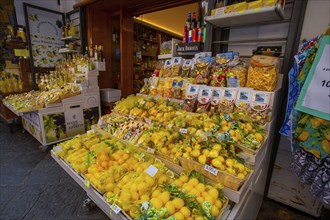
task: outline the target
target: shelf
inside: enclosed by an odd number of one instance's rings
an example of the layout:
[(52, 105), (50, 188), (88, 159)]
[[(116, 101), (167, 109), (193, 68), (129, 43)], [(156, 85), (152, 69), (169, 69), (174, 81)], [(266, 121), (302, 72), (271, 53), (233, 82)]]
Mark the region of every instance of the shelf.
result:
[(76, 50), (72, 50), (65, 48), (61, 48), (60, 50), (59, 48), (59, 53), (78, 53), (81, 51)]
[(235, 12), (222, 15), (206, 16), (205, 20), (213, 25), (218, 27), (241, 26), (245, 25), (265, 22), (270, 21), (278, 21), (284, 19), (284, 11), (281, 5), (280, 4), (276, 4), (275, 6), (264, 7), (257, 9), (252, 9), (240, 12)]
[(159, 43), (157, 41), (144, 38), (139, 38), (139, 40), (140, 40), (152, 43), (157, 44)]
[(67, 37), (62, 38), (59, 40), (64, 41), (73, 41), (80, 40), (80, 38), (79, 37), (69, 36)]
[(160, 54), (162, 55), (158, 55), (158, 59), (170, 59), (174, 56), (171, 54)]
[(214, 44), (218, 43), (225, 44), (244, 44), (257, 43), (274, 42), (286, 42), (287, 40), (287, 38), (268, 38), (264, 39), (260, 39), (244, 40), (224, 41), (213, 41)]
[(149, 57), (157, 57), (157, 55), (147, 54), (142, 54), (142, 56)]

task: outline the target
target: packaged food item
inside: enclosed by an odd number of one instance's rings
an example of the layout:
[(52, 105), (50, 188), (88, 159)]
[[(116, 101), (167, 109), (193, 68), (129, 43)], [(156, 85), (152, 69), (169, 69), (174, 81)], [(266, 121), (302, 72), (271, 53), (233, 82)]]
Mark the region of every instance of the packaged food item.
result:
[(183, 104), (183, 109), (187, 111), (192, 112), (195, 110), (196, 106), (197, 99), (199, 90), (200, 89), (200, 85), (192, 84), (188, 84), (187, 87), (185, 97), (184, 106)]
[(168, 60), (166, 60), (164, 66), (162, 73), (163, 78), (164, 77), (168, 77), (171, 76), (172, 66), (172, 60), (170, 59)]
[(176, 99), (181, 99), (181, 95), (182, 91), (181, 89), (183, 84), (183, 79), (181, 78), (174, 78), (172, 84), (172, 97)]
[(158, 81), (158, 85), (156, 91), (156, 95), (163, 96), (165, 83), (165, 78), (161, 77), (160, 77)]
[(258, 91), (252, 91), (251, 95), (251, 99), (249, 111), (249, 115), (253, 121), (263, 124), (270, 120), (271, 112), (271, 107), (272, 92)]
[(172, 88), (173, 78), (168, 77), (168, 78), (165, 79), (163, 94), (163, 97), (170, 98), (172, 98)]
[(219, 102), (220, 104), (220, 99), (222, 88), (218, 87), (212, 87), (212, 91), (213, 90), (211, 101), (210, 104), (210, 108), (209, 112), (211, 116), (212, 115), (216, 113), (217, 111), (218, 113)]
[(196, 59), (194, 58), (190, 59), (192, 60), (191, 63), (191, 67), (189, 75), (189, 77), (194, 78), (196, 77)]
[(181, 99), (184, 100), (186, 96), (187, 85), (188, 86), (190, 84), (194, 84), (194, 78), (185, 78), (184, 80), (183, 78), (183, 83), (181, 89)]
[(183, 64), (182, 68), (181, 77), (189, 77), (192, 65), (192, 59), (186, 59)]
[(247, 121), (251, 121), (251, 117), (249, 114), (250, 109), (250, 105), (251, 97), (253, 89), (249, 88), (239, 88), (237, 94), (235, 102), (234, 117), (238, 120)]
[(200, 58), (196, 59), (196, 74), (195, 79), (197, 84), (208, 84), (209, 80), (209, 68), (211, 64), (212, 58), (210, 57), (203, 57), (205, 58)]
[[(273, 47), (266, 49), (264, 49), (268, 47), (261, 47), (257, 49), (255, 56), (251, 57), (249, 71), (248, 69), (247, 87), (253, 88), (257, 90), (269, 91), (273, 91), (275, 89), (277, 82), (279, 70), (279, 57), (275, 57), (280, 55), (281, 47)], [(271, 51), (274, 49), (275, 51)]]
[(150, 89), (151, 85), (150, 81), (151, 82), (150, 78), (146, 78), (144, 79), (143, 80), (144, 84), (140, 91), (141, 94), (150, 94)]
[(181, 75), (183, 60), (183, 58), (181, 57), (176, 57), (171, 60), (173, 60), (172, 63), (172, 68), (171, 75), (169, 76), (174, 77)]
[[(149, 94), (152, 96), (156, 96), (157, 94), (157, 89), (159, 78), (160, 77), (152, 77), (148, 78), (148, 83), (150, 86), (150, 90)], [(144, 94), (143, 92), (142, 94)]]
[(246, 82), (248, 70), (246, 63), (242, 61), (238, 61), (240, 62), (236, 65), (230, 67), (228, 72), (226, 76), (227, 80), (227, 87), (244, 87), (246, 84)]
[(210, 83), (211, 86), (220, 87), (225, 87), (226, 85), (226, 74), (228, 71), (229, 67), (229, 63), (232, 62), (233, 58), (234, 58), (233, 53), (234, 52), (226, 52), (228, 53), (224, 53), (218, 54), (216, 56), (216, 63), (212, 71), (212, 75)]
[(205, 86), (201, 86), (201, 87), (198, 94), (197, 100), (197, 104), (196, 113), (202, 113), (208, 111), (208, 110), (210, 106), (210, 102), (213, 94), (212, 93), (212, 87)]
[(219, 109), (219, 113), (223, 113), (227, 114), (232, 113), (234, 109), (235, 101), (237, 93), (237, 88), (223, 88), (220, 98)]

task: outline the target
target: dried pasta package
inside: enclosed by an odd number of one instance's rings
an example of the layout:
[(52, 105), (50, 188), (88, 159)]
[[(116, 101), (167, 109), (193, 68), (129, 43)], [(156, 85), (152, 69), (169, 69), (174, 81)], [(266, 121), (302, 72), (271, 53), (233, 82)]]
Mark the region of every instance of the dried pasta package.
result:
[(158, 93), (157, 87), (158, 88), (159, 77), (152, 77), (150, 78), (149, 79), (150, 89), (150, 93), (148, 93), (152, 96), (156, 96)]
[(181, 75), (183, 60), (183, 58), (181, 57), (175, 57), (174, 59), (173, 57), (172, 66), (171, 77), (176, 77), (180, 75)]
[(187, 85), (188, 86), (190, 84), (194, 84), (194, 78), (185, 78), (184, 80), (183, 78), (183, 83), (181, 89), (181, 99), (184, 100), (186, 96)]
[(217, 111), (218, 113), (218, 108), (220, 101), (220, 97), (222, 89), (223, 88), (216, 87), (212, 87), (213, 93), (212, 92), (212, 97), (210, 103), (210, 107), (209, 111), (210, 115), (212, 115), (216, 113)]
[(265, 122), (270, 121), (271, 111), (272, 105), (271, 107), (272, 92), (258, 91), (253, 91), (251, 95), (251, 99), (249, 111), (249, 115), (250, 115), (252, 120), (256, 122), (258, 122), (262, 124), (267, 123)]
[(170, 98), (172, 98), (172, 88), (173, 78), (166, 78), (165, 80), (163, 93), (163, 97)]
[(197, 99), (200, 87), (200, 85), (193, 84), (189, 84), (186, 89), (186, 94), (184, 102), (183, 109), (184, 110), (191, 112), (195, 111)]
[(250, 66), (248, 72), (247, 87), (249, 87), (253, 88), (257, 90), (272, 91), (275, 89), (277, 83), (278, 75), (279, 61), (279, 57), (270, 56), (266, 55), (255, 55), (251, 58), (250, 62)]
[(189, 77), (192, 65), (192, 59), (186, 59), (183, 64), (181, 73), (181, 77)]
[(208, 111), (209, 107), (210, 107), (210, 103), (212, 96), (212, 87), (205, 86), (201, 86), (201, 87), (198, 94), (197, 100), (197, 104), (196, 113), (202, 113)]
[(205, 58), (200, 58), (196, 59), (196, 66), (195, 64), (196, 69), (196, 73), (195, 80), (197, 84), (208, 84), (209, 80), (209, 74), (210, 70), (209, 68), (211, 64), (211, 57), (203, 57)]
[(164, 77), (168, 77), (171, 76), (172, 66), (172, 60), (170, 59), (168, 60), (166, 60), (164, 66), (162, 73), (163, 78)]
[(235, 102), (234, 117), (238, 120), (247, 121), (251, 121), (251, 116), (249, 115), (250, 109), (250, 103), (253, 89), (249, 88), (239, 88), (237, 94)]
[(233, 59), (233, 52), (228, 52), (226, 53), (217, 54), (216, 57), (216, 63), (212, 71), (212, 74), (210, 84), (212, 86), (221, 87), (225, 87), (226, 85), (226, 73), (227, 73), (229, 68), (229, 64)]
[(183, 84), (183, 79), (181, 78), (174, 78), (172, 84), (172, 97), (176, 99), (181, 99), (181, 95), (182, 91), (181, 88)]
[(141, 94), (150, 94), (151, 89), (151, 85), (152, 77), (148, 78), (143, 79), (144, 84), (140, 91)]
[(232, 113), (234, 109), (235, 101), (237, 93), (237, 88), (223, 88), (220, 98), (219, 106), (219, 110), (218, 108), (220, 114), (227, 114)]
[(235, 52), (234, 53), (234, 57), (233, 62), (230, 63), (229, 68), (229, 69), (226, 75), (227, 87), (243, 87), (246, 85), (246, 81), (248, 69), (246, 63), (242, 61), (239, 60), (239, 54)]
[(191, 69), (189, 75), (190, 78), (195, 78), (196, 76), (196, 59), (194, 58), (190, 59), (192, 60)]
[(165, 83), (165, 78), (161, 77), (160, 77), (158, 81), (158, 85), (156, 91), (156, 95), (163, 96)]

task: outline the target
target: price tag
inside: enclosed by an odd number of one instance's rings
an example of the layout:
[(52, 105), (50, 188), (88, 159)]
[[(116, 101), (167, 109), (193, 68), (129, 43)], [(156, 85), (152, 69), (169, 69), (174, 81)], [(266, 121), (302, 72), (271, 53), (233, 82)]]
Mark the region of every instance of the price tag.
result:
[(121, 210), (121, 208), (115, 204), (113, 204), (109, 207), (115, 212), (113, 213), (118, 214)]
[(154, 149), (148, 147), (147, 150), (148, 153), (153, 154), (154, 154)]
[(149, 202), (147, 201), (144, 202), (140, 205), (145, 209), (143, 210), (148, 210), (149, 206)]
[(329, 111), (330, 113), (330, 62), (329, 64), (330, 56), (330, 36), (323, 36), (318, 50), (311, 68), (309, 72), (305, 82), (302, 88), (297, 102), (296, 109), (312, 115), (318, 117), (322, 118), (326, 120), (330, 120)]
[(91, 187), (90, 186), (90, 181), (86, 180), (85, 183), (84, 183), (87, 188)]
[(189, 133), (188, 132), (188, 130), (184, 128), (180, 128), (179, 132), (185, 134)]
[(145, 172), (152, 177), (154, 177), (158, 171), (158, 169), (152, 165), (150, 165)]
[(131, 115), (128, 117), (132, 120), (136, 119), (134, 118), (136, 117)]
[(205, 165), (204, 170), (205, 170), (214, 175), (217, 176), (218, 172), (218, 170), (208, 165)]

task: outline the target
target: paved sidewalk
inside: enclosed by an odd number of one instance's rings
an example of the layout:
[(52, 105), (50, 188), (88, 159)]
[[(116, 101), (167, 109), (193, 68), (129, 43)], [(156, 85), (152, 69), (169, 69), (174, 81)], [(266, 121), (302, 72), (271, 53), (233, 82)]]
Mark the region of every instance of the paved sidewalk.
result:
[(41, 219), (54, 220), (61, 220), (65, 219), (70, 220), (99, 220), (108, 219), (106, 215), (97, 207), (90, 211), (83, 206), (83, 201), (88, 197), (82, 188), (77, 184), (74, 181), (51, 157), (49, 151), (43, 152), (38, 148), (39, 142), (27, 133), (22, 133), (22, 129), (16, 128), (13, 134), (9, 133), (8, 126), (0, 119), (0, 220), (15, 219), (37, 220)]

